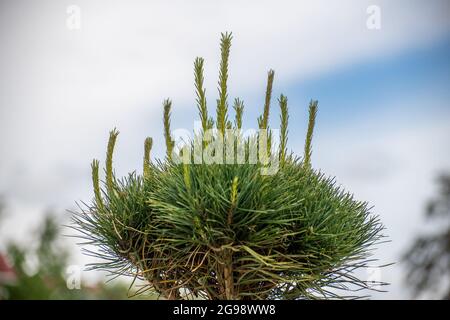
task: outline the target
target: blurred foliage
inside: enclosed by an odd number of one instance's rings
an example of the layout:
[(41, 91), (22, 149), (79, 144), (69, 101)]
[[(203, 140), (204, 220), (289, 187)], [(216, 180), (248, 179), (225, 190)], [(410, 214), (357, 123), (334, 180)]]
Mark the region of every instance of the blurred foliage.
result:
[(24, 244), (16, 242), (11, 242), (6, 245), (6, 252), (0, 254), (8, 260), (10, 267), (9, 276), (13, 275), (14, 280), (0, 281), (0, 299), (122, 299), (127, 297), (128, 288), (125, 284), (118, 282), (114, 284), (99, 282), (88, 286), (83, 283), (80, 284), (80, 289), (69, 289), (67, 285), (67, 272), (69, 257), (69, 250), (58, 238), (60, 234), (60, 226), (56, 218), (51, 214), (46, 214), (41, 224), (33, 235), (31, 241)]
[(450, 299), (450, 204), (450, 174), (439, 176), (439, 192), (437, 197), (428, 202), (425, 213), (426, 219), (435, 223), (438, 227), (436, 232), (418, 237), (413, 244), (407, 251), (404, 256), (404, 260), (407, 268), (406, 280), (408, 285), (413, 289), (414, 296), (417, 298), (425, 294), (431, 294), (432, 298)]

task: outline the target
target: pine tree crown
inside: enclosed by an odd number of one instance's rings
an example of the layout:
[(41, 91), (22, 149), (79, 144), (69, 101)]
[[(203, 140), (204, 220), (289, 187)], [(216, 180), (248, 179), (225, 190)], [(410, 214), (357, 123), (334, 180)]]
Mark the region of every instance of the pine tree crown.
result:
[[(94, 196), (92, 204), (80, 206), (80, 211), (73, 215), (73, 227), (81, 233), (79, 237), (96, 246), (98, 250), (87, 249), (87, 253), (101, 258), (103, 262), (92, 264), (90, 268), (107, 270), (116, 275), (128, 275), (146, 280), (147, 285), (137, 291), (138, 294), (152, 289), (168, 299), (266, 299), (345, 298), (351, 289), (371, 289), (371, 283), (354, 275), (355, 270), (369, 266), (372, 248), (384, 238), (381, 232), (384, 228), (378, 217), (371, 213), (367, 203), (359, 201), (311, 165), (313, 132), (319, 103), (311, 99), (303, 157), (298, 157), (288, 150), (288, 98), (282, 94), (277, 100), (280, 110), (279, 147), (272, 146), (273, 136), (268, 124), (275, 71), (269, 70), (262, 114), (258, 119), (259, 132), (243, 140), (244, 163), (196, 163), (191, 153), (187, 158), (190, 162), (178, 162), (173, 159), (184, 152), (175, 150), (175, 142), (171, 134), (171, 100), (167, 99), (163, 101), (163, 116), (166, 157), (160, 160), (151, 161), (152, 137), (144, 140), (143, 175), (134, 172), (121, 179), (116, 179), (113, 168), (113, 153), (119, 132), (115, 129), (110, 132), (106, 156), (105, 181), (102, 187), (99, 177), (99, 160), (94, 160), (91, 165)], [(232, 37), (232, 33), (222, 33), (220, 43), (221, 53), (215, 121), (209, 116), (204, 85), (204, 59), (199, 57), (194, 60), (194, 78), (197, 107), (203, 133), (215, 128), (215, 133), (208, 141), (200, 140), (200, 146), (208, 148), (218, 139), (224, 139), (227, 130), (241, 130), (245, 102), (237, 97), (233, 102), (235, 117), (233, 124), (228, 117), (228, 66)], [(279, 161), (279, 170), (273, 175), (262, 175), (260, 170), (265, 163), (249, 163), (252, 143), (267, 157)], [(183, 149), (193, 150), (198, 142), (194, 138)], [(232, 142), (233, 158), (238, 157), (238, 144)], [(268, 139), (265, 148), (261, 142), (261, 135)]]

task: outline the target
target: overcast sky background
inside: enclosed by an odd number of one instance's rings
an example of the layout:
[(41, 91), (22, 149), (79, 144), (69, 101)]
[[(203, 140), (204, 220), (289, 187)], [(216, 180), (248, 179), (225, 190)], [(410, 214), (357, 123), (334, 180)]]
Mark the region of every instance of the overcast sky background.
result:
[[(246, 128), (256, 128), (256, 117), (262, 110), (267, 70), (275, 69), (274, 98), (282, 93), (288, 96), (290, 112), (290, 146), (299, 155), (302, 150), (307, 118), (307, 106), (310, 99), (320, 100), (312, 164), (333, 176), (359, 199), (369, 201), (386, 226), (391, 242), (380, 247), (375, 256), (383, 263), (395, 262), (412, 239), (424, 229), (423, 211), (426, 200), (435, 193), (435, 179), (440, 172), (450, 172), (450, 0), (413, 1), (260, 1), (20, 1), (0, 1), (0, 193), (6, 201), (8, 215), (0, 227), (0, 241), (13, 238), (26, 239), (26, 231), (36, 225), (45, 210), (51, 208), (67, 219), (66, 209), (74, 209), (76, 200), (91, 200), (90, 162), (92, 158), (103, 159), (109, 130), (116, 126), (120, 131), (115, 157), (116, 172), (120, 176), (141, 168), (143, 144), (146, 135), (154, 138), (156, 156), (163, 156), (162, 113), (161, 101), (168, 96), (173, 100), (172, 128), (192, 128), (197, 117), (193, 83), (193, 61), (196, 56), (204, 56), (207, 95), (210, 106), (215, 102), (219, 59), (219, 32), (232, 31), (234, 36), (231, 52), (229, 84), (230, 99), (239, 96), (245, 101), (244, 124)], [(388, 293), (374, 294), (373, 298), (408, 298), (409, 294), (403, 284), (401, 263), (383, 270), (381, 280), (391, 282)], [(67, 7), (77, 5), (81, 11), (80, 29), (67, 28)], [(380, 29), (368, 29), (369, 5), (377, 5), (381, 14)], [(73, 243), (74, 262), (84, 263), (92, 260), (81, 256)], [(272, 127), (278, 127), (278, 109), (273, 103)]]

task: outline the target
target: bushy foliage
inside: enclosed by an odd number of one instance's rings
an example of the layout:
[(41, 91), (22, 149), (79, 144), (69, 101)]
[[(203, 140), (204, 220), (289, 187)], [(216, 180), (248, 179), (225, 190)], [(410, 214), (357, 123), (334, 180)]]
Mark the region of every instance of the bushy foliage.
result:
[[(280, 108), (280, 143), (276, 148), (268, 123), (274, 72), (269, 70), (264, 108), (258, 122), (260, 131), (252, 136), (243, 138), (241, 131), (244, 105), (242, 100), (236, 99), (233, 106), (235, 113), (234, 125), (228, 118), (228, 60), (231, 43), (231, 34), (222, 34), (219, 79), (219, 96), (215, 122), (208, 114), (203, 78), (203, 58), (196, 58), (194, 68), (197, 102), (203, 133), (215, 127), (213, 138), (206, 142), (199, 133), (180, 150), (176, 149), (170, 128), (171, 101), (164, 100), (164, 118), (167, 154), (164, 160), (150, 161), (150, 153), (153, 141), (150, 137), (145, 140), (143, 174), (132, 173), (127, 177), (117, 180), (113, 171), (112, 158), (118, 131), (111, 131), (106, 156), (106, 180), (102, 187), (99, 181), (99, 161), (93, 160), (92, 167), (95, 200), (74, 216), (75, 226), (90, 243), (96, 245), (98, 250), (91, 253), (104, 259), (104, 263), (92, 265), (121, 275), (126, 274), (148, 281), (148, 288), (156, 291), (168, 299), (193, 298), (216, 299), (284, 299), (345, 297), (332, 289), (356, 290), (369, 287), (368, 283), (355, 277), (353, 271), (367, 265), (373, 245), (380, 240), (383, 227), (376, 215), (371, 214), (367, 203), (355, 200), (351, 194), (337, 186), (336, 182), (311, 166), (311, 145), (318, 101), (311, 101), (309, 108), (310, 116), (303, 157), (300, 158), (287, 151), (288, 100), (282, 94), (278, 100)], [(244, 143), (245, 163), (195, 163), (193, 151), (198, 143), (205, 148), (217, 139), (223, 139), (227, 129), (234, 130)], [(265, 162), (248, 163), (250, 148), (256, 144), (258, 153), (280, 162), (276, 174), (262, 174)], [(268, 138), (267, 146), (263, 148), (260, 137), (263, 132)], [(237, 144), (233, 141), (232, 148), (237, 151)]]

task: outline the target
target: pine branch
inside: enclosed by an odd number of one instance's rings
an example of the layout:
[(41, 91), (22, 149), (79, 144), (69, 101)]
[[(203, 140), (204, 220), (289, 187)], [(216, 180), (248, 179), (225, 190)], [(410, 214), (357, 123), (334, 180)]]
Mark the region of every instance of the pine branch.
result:
[(280, 135), (280, 162), (283, 164), (286, 160), (286, 159), (287, 147), (286, 149), (288, 138), (288, 119), (289, 117), (288, 112), (288, 108), (287, 99), (284, 95), (280, 95), (279, 102), (281, 112), (280, 117), (281, 126)]
[[(97, 246), (98, 250), (88, 253), (104, 260), (90, 267), (109, 271), (116, 276), (125, 275), (145, 279), (147, 286), (138, 290), (136, 295), (150, 288), (168, 299), (262, 299), (345, 298), (329, 288), (348, 290), (371, 289), (371, 283), (354, 275), (352, 271), (367, 267), (372, 248), (382, 240), (383, 226), (376, 215), (371, 213), (367, 203), (355, 200), (352, 194), (342, 189), (333, 178), (311, 168), (312, 139), (317, 111), (317, 101), (311, 101), (303, 161), (287, 154), (288, 128), (288, 99), (283, 95), (279, 96), (280, 116), (280, 148), (275, 155), (271, 151), (272, 132), (268, 130), (271, 97), (274, 74), (272, 70), (268, 73), (264, 110), (258, 121), (260, 132), (242, 138), (245, 163), (223, 165), (222, 163), (178, 164), (171, 160), (174, 147), (170, 126), (171, 103), (169, 99), (164, 100), (164, 134), (168, 156), (154, 165), (149, 162), (153, 139), (145, 139), (142, 176), (134, 172), (121, 179), (115, 179), (113, 168), (113, 153), (118, 133), (115, 129), (110, 132), (106, 158), (106, 196), (102, 196), (99, 177), (99, 162), (95, 159), (91, 165), (95, 200), (73, 216), (75, 227), (86, 242)], [(234, 125), (227, 118), (227, 94), (228, 58), (232, 34), (222, 34), (221, 48), (222, 52), (219, 80), (219, 98), (217, 102), (217, 136), (212, 137), (212, 143), (217, 142), (226, 129)], [(214, 127), (214, 121), (208, 116), (203, 81), (203, 59), (197, 58), (194, 64), (197, 103), (203, 130)], [(242, 126), (243, 102), (235, 98), (233, 107), (236, 114), (234, 126), (239, 130)], [(278, 157), (282, 165), (273, 174), (263, 175), (261, 170), (267, 168), (266, 160)], [(187, 150), (194, 150), (198, 143), (195, 139), (187, 143), (181, 155)], [(218, 149), (211, 153), (217, 155)]]
[(164, 115), (163, 119), (164, 125), (164, 134), (166, 145), (166, 154), (168, 159), (172, 159), (172, 153), (174, 146), (174, 142), (171, 136), (170, 122), (172, 121), (170, 120), (171, 114), (171, 107), (172, 103), (169, 98), (163, 101), (164, 111)]
[(151, 137), (147, 137), (145, 140), (144, 147), (144, 154), (143, 167), (143, 171), (144, 177), (148, 177), (150, 173), (150, 155), (153, 143), (153, 141)]
[(94, 191), (95, 198), (95, 202), (98, 208), (101, 209), (104, 207), (99, 184), (99, 161), (95, 159), (92, 162), (91, 166), (92, 172), (92, 179)]
[(274, 77), (274, 72), (273, 70), (269, 70), (267, 78), (267, 84), (265, 97), (265, 101), (263, 115), (262, 114), (259, 126), (260, 124), (260, 129), (266, 129), (268, 128), (268, 124), (270, 108), (271, 98), (272, 92), (272, 88)]
[(196, 99), (200, 117), (202, 125), (203, 133), (208, 129), (208, 115), (206, 97), (206, 91), (203, 86), (204, 80), (203, 71), (204, 59), (202, 58), (198, 57), (195, 59), (194, 66), (195, 83), (196, 93)]
[(240, 130), (242, 127), (242, 120), (244, 105), (243, 101), (238, 98), (237, 97), (234, 101), (234, 103), (233, 107), (235, 111), (235, 128)]
[(106, 180), (107, 192), (110, 197), (113, 195), (115, 180), (113, 170), (113, 157), (114, 149), (117, 137), (119, 133), (115, 128), (110, 132), (109, 139), (107, 148), (106, 161)]
[(312, 144), (312, 140), (315, 123), (318, 101), (311, 100), (310, 102), (309, 109), (309, 117), (307, 133), (305, 142), (304, 157), (304, 165), (307, 167), (311, 167)]
[(218, 89), (219, 93), (219, 98), (217, 102), (217, 127), (223, 136), (226, 126), (227, 120), (227, 108), (228, 110), (227, 99), (228, 95), (227, 91), (228, 69), (228, 63), (231, 45), (232, 33), (221, 33), (221, 42), (220, 46), (221, 52), (221, 59), (219, 73), (219, 85)]

